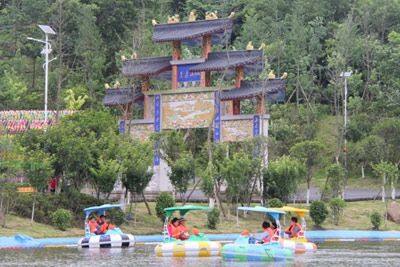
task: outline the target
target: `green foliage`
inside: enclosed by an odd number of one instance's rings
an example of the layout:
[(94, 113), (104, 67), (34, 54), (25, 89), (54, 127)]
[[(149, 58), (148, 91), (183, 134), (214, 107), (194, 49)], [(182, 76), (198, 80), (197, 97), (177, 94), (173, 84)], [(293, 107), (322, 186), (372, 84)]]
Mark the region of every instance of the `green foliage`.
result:
[(40, 192), (44, 191), (47, 187), (48, 182), (52, 177), (54, 173), (52, 162), (52, 158), (47, 154), (39, 150), (35, 151), (31, 151), (27, 156), (23, 165), (25, 174), (29, 180), (30, 184)]
[(180, 194), (182, 202), (190, 181), (195, 179), (195, 166), (193, 156), (189, 153), (185, 153), (180, 155), (178, 159), (172, 163), (171, 168), (169, 175), (170, 180), (175, 190)]
[(80, 193), (75, 191), (64, 192), (59, 194), (35, 194), (35, 196), (31, 194), (19, 193), (16, 194), (14, 190), (13, 197), (15, 204), (9, 209), (16, 214), (23, 217), (30, 218), (32, 210), (32, 203), (35, 199), (36, 203), (35, 208), (35, 221), (42, 223), (51, 224), (51, 214), (59, 208), (70, 210), (74, 217), (72, 224), (77, 227), (81, 227), (82, 223), (83, 209), (92, 206), (97, 206), (105, 203), (89, 195)]
[(108, 216), (112, 224), (114, 224), (118, 226), (122, 225), (125, 221), (125, 216), (124, 212), (120, 209), (112, 209), (108, 211)]
[(213, 174), (213, 166), (210, 162), (202, 176), (201, 190), (206, 196), (211, 197), (213, 196), (214, 185)]
[(284, 203), (278, 198), (271, 198), (273, 199), (269, 199), (268, 202), (268, 207), (275, 208), (280, 208), (284, 206)]
[[(307, 171), (306, 179), (308, 192), (309, 192), (311, 184), (313, 173), (313, 168), (317, 166), (320, 162), (324, 149), (324, 145), (318, 141), (304, 141), (294, 145), (290, 150), (290, 154), (305, 164)], [(307, 193), (307, 203), (309, 203), (309, 193)]]
[(244, 203), (244, 201), (248, 201), (251, 191), (255, 176), (256, 165), (261, 163), (255, 158), (251, 158), (250, 155), (246, 154), (242, 152), (234, 153), (231, 158), (225, 158), (222, 163), (220, 169), (220, 174), (223, 180), (225, 180), (227, 184), (226, 194), (229, 202), (238, 204), (239, 202)]
[(71, 222), (72, 216), (70, 211), (63, 209), (57, 209), (56, 211), (51, 214), (51, 216), (52, 224), (62, 231), (64, 231), (71, 226)]
[(379, 230), (380, 227), (382, 222), (382, 217), (379, 212), (375, 211), (370, 215), (370, 220), (373, 227), (371, 228), (374, 230)]
[(332, 198), (329, 203), (329, 205), (331, 212), (333, 224), (338, 225), (341, 217), (342, 217), (344, 208), (346, 206), (346, 202), (342, 199), (338, 198)]
[(207, 217), (207, 227), (210, 229), (216, 229), (218, 224), (220, 221), (220, 213), (219, 209), (215, 208), (212, 209), (212, 210), (208, 212)]
[(305, 174), (305, 166), (298, 161), (287, 156), (282, 157), (269, 163), (268, 169), (265, 170), (263, 175), (264, 185), (264, 199), (273, 198), (278, 198), (287, 201), (289, 196), (295, 192), (298, 184), (300, 180)]
[(398, 173), (399, 171), (397, 166), (396, 165), (389, 162), (381, 161), (381, 162), (372, 166), (375, 172), (378, 176), (382, 177), (382, 183), (383, 187), (387, 182), (396, 182), (398, 177)]
[(25, 101), (29, 102), (29, 98), (35, 98), (38, 96), (34, 94), (29, 96), (27, 86), (21, 77), (19, 77), (15, 70), (11, 69), (10, 71), (6, 70), (5, 71), (3, 76), (0, 75), (0, 110), (14, 109), (21, 105), (21, 102)]
[(100, 157), (97, 161), (97, 166), (90, 168), (90, 173), (92, 174), (91, 179), (93, 185), (96, 191), (97, 198), (100, 199), (100, 193), (104, 194), (108, 197), (112, 191), (118, 175), (122, 166), (115, 160), (109, 159), (111, 160), (105, 160)]
[(166, 221), (165, 220), (165, 216), (164, 209), (166, 208), (175, 206), (175, 201), (173, 197), (170, 193), (165, 192), (161, 192), (159, 196), (156, 199), (156, 204), (155, 209), (157, 217), (161, 219), (162, 222)]
[(345, 171), (343, 167), (338, 164), (332, 164), (326, 168), (326, 185), (325, 192), (326, 190), (329, 196), (329, 197), (336, 198), (340, 196), (343, 190), (344, 182)]
[(313, 201), (310, 206), (310, 216), (314, 223), (314, 225), (319, 226), (324, 222), (328, 215), (328, 210), (324, 202), (320, 201)]
[(126, 189), (133, 194), (141, 195), (149, 183), (153, 174), (152, 170), (153, 150), (153, 146), (149, 143), (145, 142), (141, 142), (130, 139), (123, 141), (122, 165), (123, 167), (122, 177), (122, 181)]
[(66, 108), (69, 110), (79, 110), (85, 103), (88, 97), (87, 95), (80, 95), (76, 97), (75, 98), (75, 93), (73, 89), (69, 89), (66, 91), (66, 95), (64, 99), (64, 100), (66, 103)]

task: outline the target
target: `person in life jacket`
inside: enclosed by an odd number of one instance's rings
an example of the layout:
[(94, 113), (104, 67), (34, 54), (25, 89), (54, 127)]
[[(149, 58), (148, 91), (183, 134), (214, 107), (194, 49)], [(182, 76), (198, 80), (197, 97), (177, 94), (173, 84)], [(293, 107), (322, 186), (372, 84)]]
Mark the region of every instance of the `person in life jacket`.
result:
[(172, 221), (172, 227), (171, 225), (172, 233), (172, 237), (176, 239), (184, 240), (188, 239), (189, 235), (186, 227), (184, 223), (185, 220), (182, 218), (179, 219), (175, 218)]
[(96, 219), (97, 227), (95, 232), (93, 232), (97, 235), (99, 235), (103, 234), (102, 229), (102, 227), (105, 223), (105, 217), (104, 215), (101, 215)]
[(286, 229), (285, 233), (291, 238), (298, 237), (299, 232), (303, 231), (301, 226), (298, 222), (298, 221), (297, 217), (292, 217), (290, 226)]
[(264, 221), (262, 224), (263, 233), (261, 241), (261, 243), (269, 243), (272, 239), (274, 235), (274, 234), (273, 230), (272, 230), (269, 222)]
[(115, 228), (115, 225), (111, 224), (110, 219), (106, 218), (103, 224), (101, 225), (100, 230), (100, 234), (104, 234), (109, 230), (111, 230)]
[(175, 232), (175, 228), (177, 228), (179, 224), (178, 222), (178, 218), (174, 217), (169, 223), (167, 227), (167, 229), (169, 237), (173, 237), (173, 233)]
[(97, 230), (98, 226), (98, 224), (96, 220), (96, 217), (94, 215), (90, 215), (92, 216), (90, 217), (88, 222), (87, 222), (89, 227), (90, 233), (91, 233), (95, 234)]
[(178, 230), (179, 234), (179, 238), (180, 240), (184, 240), (188, 239), (190, 235), (189, 234), (188, 229), (185, 224), (186, 220), (183, 218), (181, 218), (177, 221), (179, 222), (177, 230)]
[(271, 228), (273, 235), (271, 239), (271, 241), (278, 241), (280, 237), (280, 232), (276, 222), (272, 222), (271, 224)]

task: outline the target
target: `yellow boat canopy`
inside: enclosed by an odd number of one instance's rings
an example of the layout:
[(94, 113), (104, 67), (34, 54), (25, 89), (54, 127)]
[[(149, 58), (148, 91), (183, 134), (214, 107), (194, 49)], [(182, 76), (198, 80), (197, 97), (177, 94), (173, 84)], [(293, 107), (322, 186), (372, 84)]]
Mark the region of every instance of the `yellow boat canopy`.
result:
[(275, 210), (279, 210), (287, 212), (292, 212), (296, 213), (296, 215), (302, 218), (304, 218), (306, 213), (309, 213), (309, 210), (305, 209), (297, 208), (288, 206), (284, 206), (281, 208), (274, 208)]

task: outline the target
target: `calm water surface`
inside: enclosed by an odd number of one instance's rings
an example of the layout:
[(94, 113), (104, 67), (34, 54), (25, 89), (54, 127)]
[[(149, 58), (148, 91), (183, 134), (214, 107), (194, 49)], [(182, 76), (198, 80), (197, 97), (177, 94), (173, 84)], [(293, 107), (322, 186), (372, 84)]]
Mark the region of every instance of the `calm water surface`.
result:
[[(153, 251), (155, 245), (139, 245), (131, 249), (88, 249), (66, 248), (57, 248), (22, 250), (17, 251), (13, 250), (4, 251), (0, 250), (0, 266), (112, 266), (188, 266), (192, 267), (201, 266), (268, 266), (264, 263), (225, 262), (220, 258), (186, 258), (182, 259), (160, 258), (155, 257)], [(286, 266), (321, 266), (325, 267), (330, 266), (400, 266), (400, 242), (372, 243), (357, 243), (350, 242), (346, 243), (327, 243), (319, 245), (319, 250), (315, 253), (296, 256), (295, 260)], [(282, 264), (269, 265), (272, 266), (283, 266)]]

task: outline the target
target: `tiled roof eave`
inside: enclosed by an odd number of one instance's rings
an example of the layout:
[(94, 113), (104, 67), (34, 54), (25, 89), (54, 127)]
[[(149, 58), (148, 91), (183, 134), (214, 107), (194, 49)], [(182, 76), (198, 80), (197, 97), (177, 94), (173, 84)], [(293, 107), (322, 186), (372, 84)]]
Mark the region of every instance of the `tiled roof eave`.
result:
[(140, 73), (130, 74), (127, 72), (122, 71), (122, 74), (126, 77), (139, 77), (154, 76), (158, 75), (164, 72), (169, 70), (171, 68), (170, 64), (169, 66), (165, 66), (164, 68), (161, 68), (157, 70), (144, 72)]
[(223, 66), (212, 66), (208, 67), (206, 66), (202, 68), (199, 66), (200, 67), (195, 66), (189, 71), (193, 72), (210, 71), (223, 71), (227, 69), (233, 69), (237, 67), (243, 66), (256, 63), (257, 61), (261, 59), (262, 58), (255, 58), (251, 59), (250, 61), (250, 59), (239, 62), (231, 63), (229, 62)]
[(152, 40), (157, 43), (168, 42), (174, 41), (178, 41), (191, 40), (196, 39), (205, 35), (215, 34), (219, 33), (223, 33), (227, 30), (223, 29), (217, 29), (215, 30), (211, 30), (197, 33), (189, 35), (190, 36), (184, 36), (178, 37), (180, 36), (175, 37), (165, 38), (154, 38), (153, 36)]

